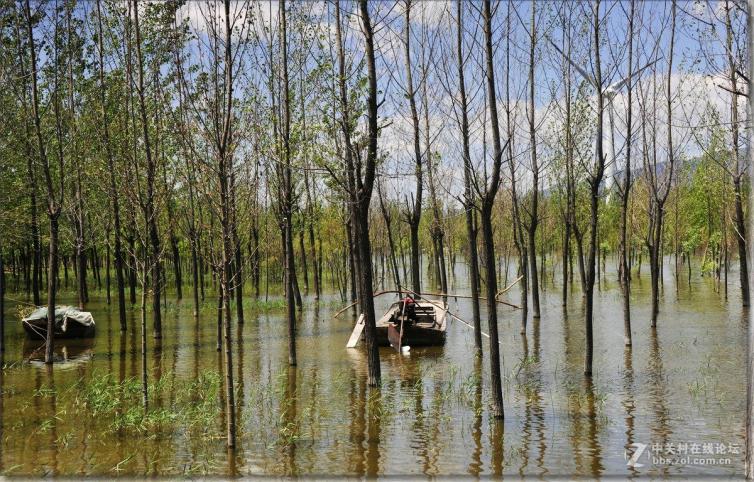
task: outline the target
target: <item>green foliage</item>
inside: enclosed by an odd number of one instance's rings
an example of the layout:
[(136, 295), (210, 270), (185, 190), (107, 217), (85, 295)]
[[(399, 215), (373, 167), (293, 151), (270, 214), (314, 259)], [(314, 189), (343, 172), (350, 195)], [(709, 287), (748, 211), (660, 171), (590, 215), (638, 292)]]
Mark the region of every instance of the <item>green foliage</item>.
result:
[(152, 433), (160, 429), (198, 431), (209, 435), (217, 428), (213, 426), (222, 409), (218, 402), (222, 381), (218, 372), (207, 371), (200, 374), (198, 378), (186, 383), (166, 374), (149, 385), (148, 398), (152, 401), (169, 397), (172, 402), (145, 411), (142, 405), (142, 381), (133, 377), (118, 381), (112, 374), (94, 375), (88, 380), (81, 379), (74, 389), (77, 393), (78, 401), (90, 412), (91, 416), (111, 420), (110, 430), (128, 430), (141, 433)]

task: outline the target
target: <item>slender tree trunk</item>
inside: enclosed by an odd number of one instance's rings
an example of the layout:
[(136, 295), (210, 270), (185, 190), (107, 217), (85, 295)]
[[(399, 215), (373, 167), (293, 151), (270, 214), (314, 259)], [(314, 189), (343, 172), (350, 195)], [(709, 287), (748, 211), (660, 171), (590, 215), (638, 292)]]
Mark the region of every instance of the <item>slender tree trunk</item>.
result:
[(393, 240), (392, 225), (392, 219), (388, 210), (384, 202), (382, 191), (380, 182), (377, 184), (378, 198), (386, 228), (388, 241), (390, 252), (390, 262), (396, 288), (399, 292), (400, 297), (402, 290), (401, 280), (395, 252), (395, 245)]
[[(652, 276), (652, 298), (651, 327), (656, 329), (659, 312), (659, 304), (660, 286), (663, 282), (663, 225), (665, 204), (672, 184), (675, 158), (672, 133), (673, 129), (667, 128), (668, 159), (666, 171), (668, 172), (664, 182), (660, 183), (656, 178), (657, 174), (653, 169), (651, 180), (652, 199), (654, 205), (650, 211), (655, 216), (651, 222), (652, 230), (650, 235), (652, 242), (650, 249), (650, 268)], [(668, 72), (672, 72), (675, 39), (676, 17), (676, 2), (673, 0), (671, 10), (671, 30)], [(672, 76), (668, 75), (666, 86), (666, 103), (667, 125), (672, 126)]]
[(530, 36), (529, 86), (530, 94), (529, 99), (528, 114), (530, 141), (532, 178), (531, 209), (528, 227), (528, 251), (530, 264), (529, 275), (531, 281), (532, 313), (534, 318), (540, 318), (539, 279), (537, 269), (536, 242), (536, 234), (538, 223), (539, 169), (537, 155), (535, 112), (535, 50), (536, 46), (535, 5), (534, 1), (530, 4), (531, 16)]
[(502, 419), (504, 415), (500, 361), (496, 296), (497, 286), (494, 240), (491, 219), (494, 202), (500, 183), (500, 170), (503, 156), (498, 120), (494, 73), (494, 68), (492, 42), (492, 17), (490, 1), (485, 0), (483, 6), (487, 100), (488, 98), (493, 145), (493, 164), (491, 178), (483, 196), (480, 214), (485, 258), (488, 322), (490, 349), (490, 371), (493, 401), (493, 417)]
[(348, 217), (345, 228), (346, 228), (348, 245), (348, 271), (350, 280), (350, 301), (354, 302), (357, 301), (357, 293), (356, 282), (357, 278), (356, 269), (356, 264), (355, 260), (357, 255), (357, 250), (354, 238), (354, 231), (352, 217), (353, 212), (349, 210)]
[(154, 209), (155, 195), (156, 160), (153, 155), (149, 131), (144, 90), (144, 71), (141, 44), (141, 34), (139, 21), (138, 0), (133, 0), (133, 10), (137, 64), (137, 91), (142, 127), (142, 133), (147, 163), (147, 191), (145, 203), (145, 214), (147, 218), (151, 253), (151, 261), (154, 265), (154, 272), (151, 278), (152, 285), (153, 331), (154, 338), (158, 339), (162, 338), (161, 309), (160, 243), (157, 225), (157, 214)]
[(304, 243), (304, 230), (300, 229), (298, 234), (299, 250), (301, 254), (301, 264), (304, 286), (304, 290), (306, 294), (308, 294), (309, 288), (308, 267), (306, 251)]
[(182, 299), (182, 287), (183, 283), (179, 248), (178, 247), (178, 238), (175, 236), (170, 236), (170, 241), (172, 257), (174, 278), (176, 290), (176, 297), (178, 300)]
[[(315, 243), (314, 223), (316, 222), (315, 217), (315, 210), (313, 204), (309, 176), (306, 170), (304, 175), (306, 193), (308, 218), (305, 222), (306, 228), (308, 232), (308, 240), (309, 248), (311, 251), (311, 256), (313, 268), (313, 277), (314, 299), (318, 300), (321, 292), (319, 271), (318, 268), (318, 255)], [(305, 114), (303, 118), (305, 126)], [(302, 105), (302, 112), (305, 108)], [(305, 249), (302, 245), (302, 251)]]
[[(45, 363), (49, 364), (53, 362), (54, 328), (56, 293), (57, 286), (55, 279), (58, 261), (58, 218), (60, 214), (63, 200), (64, 172), (64, 161), (62, 155), (58, 155), (60, 190), (58, 199), (56, 199), (49, 160), (42, 131), (39, 95), (36, 44), (33, 32), (33, 23), (29, 0), (25, 0), (24, 7), (30, 57), (32, 88), (32, 112), (40, 162), (43, 168), (47, 189), (48, 216), (50, 228), (48, 274), (47, 278), (48, 286), (48, 292), (47, 305), (48, 309), (45, 358)], [(56, 114), (59, 109), (58, 94), (57, 70), (59, 65), (58, 51), (56, 46), (54, 56), (55, 67), (54, 100)], [(57, 41), (58, 30), (56, 17), (55, 36)], [(59, 135), (60, 132), (59, 123), (60, 116), (56, 115)]]
[[(362, 30), (365, 42), (365, 55), (368, 75), (366, 104), (367, 116), (367, 154), (363, 178), (357, 168), (357, 206), (359, 210), (358, 226), (361, 273), (360, 277), (363, 312), (365, 316), (365, 329), (368, 363), (368, 385), (379, 386), (381, 378), (376, 331), (376, 322), (373, 297), (371, 249), (369, 235), (369, 207), (376, 173), (378, 126), (377, 73), (375, 64), (374, 37), (367, 0), (359, 0), (359, 6)], [(340, 26), (338, 17), (338, 44), (340, 58), (339, 67), (342, 74), (344, 67), (343, 47), (340, 39)], [(344, 114), (348, 113), (347, 100), (343, 75), (340, 81)], [(349, 138), (347, 149), (351, 149)]]
[[(77, 153), (73, 154), (76, 169), (75, 190), (76, 211), (75, 216), (76, 244), (75, 243), (76, 254), (76, 258), (78, 265), (77, 287), (79, 308), (83, 310), (88, 299), (87, 293), (86, 272), (86, 251), (84, 214), (80, 160)], [(71, 91), (71, 103), (73, 103)]]
[(283, 147), (285, 164), (283, 175), (283, 216), (285, 248), (285, 268), (287, 312), (288, 320), (289, 350), (289, 365), (293, 366), (297, 365), (295, 336), (296, 326), (296, 315), (295, 279), (296, 275), (295, 268), (293, 241), (292, 208), (293, 200), (290, 158), (290, 109), (288, 71), (287, 35), (286, 20), (286, 9), (285, 0), (280, 3), (280, 30), (282, 65), (283, 95), (283, 108), (284, 112), (283, 125)]
[(595, 273), (595, 265), (598, 246), (597, 240), (599, 198), (599, 190), (604, 172), (605, 160), (603, 147), (604, 99), (602, 80), (600, 48), (600, 5), (599, 1), (595, 3), (593, 23), (595, 77), (597, 81), (596, 160), (593, 173), (589, 181), (590, 185), (590, 215), (588, 260), (586, 268), (586, 303), (585, 324), (586, 342), (585, 365), (584, 372), (585, 376), (591, 378), (592, 374), (593, 350), (593, 308)]
[(231, 175), (230, 200), (230, 211), (231, 232), (233, 248), (233, 260), (234, 264), (233, 277), (233, 283), (235, 287), (236, 306), (237, 324), (244, 324), (243, 297), (244, 280), (243, 269), (243, 265), (241, 253), (241, 242), (238, 231), (237, 211), (236, 182), (233, 172)]
[(123, 252), (121, 242), (121, 224), (118, 191), (116, 187), (116, 174), (113, 156), (110, 143), (109, 122), (108, 111), (106, 101), (106, 86), (104, 74), (104, 55), (101, 0), (97, 0), (96, 6), (97, 10), (98, 45), (98, 65), (99, 89), (102, 119), (102, 142), (105, 147), (109, 173), (109, 184), (111, 208), (113, 215), (114, 231), (113, 235), (114, 241), (114, 252), (117, 290), (118, 298), (118, 311), (121, 332), (127, 330), (125, 299), (125, 288), (123, 260)]
[[(146, 412), (148, 408), (148, 382), (147, 359), (147, 313), (146, 315), (147, 292), (146, 283), (143, 282), (142, 289), (140, 306), (141, 334), (141, 370), (142, 402), (144, 411)], [(145, 281), (146, 281), (146, 267), (144, 271)]]
[[(514, 243), (519, 257), (519, 269), (522, 277), (521, 284), (521, 320), (520, 333), (525, 335), (528, 321), (528, 257), (526, 243), (524, 237), (523, 225), (520, 212), (520, 203), (517, 189), (516, 170), (513, 153), (514, 127), (512, 119), (512, 113), (510, 89), (510, 82), (506, 82), (505, 96), (506, 114), (506, 124), (508, 139), (507, 154), (511, 180), (511, 193)], [(506, 37), (506, 75), (510, 76), (510, 55), (511, 49), (510, 36)], [(506, 27), (510, 32), (510, 13), (506, 20)]]
[[(748, 323), (748, 339), (747, 362), (746, 433), (745, 439), (746, 443), (745, 466), (746, 479), (754, 479), (754, 386), (752, 382), (754, 375), (754, 324)], [(754, 65), (754, 0), (747, 0), (747, 11), (747, 58), (749, 67)], [(754, 95), (748, 95), (748, 115), (750, 119), (754, 116)], [(749, 122), (749, 146), (754, 145), (754, 123)], [(748, 148), (748, 165), (754, 165), (754, 149)], [(754, 92), (754, 78), (750, 73), (748, 83), (748, 92)], [(749, 254), (754, 260), (754, 243), (749, 243)], [(749, 196), (749, 210), (754, 209), (754, 196)], [(747, 279), (747, 283), (752, 280)]]
[(415, 89), (413, 83), (410, 43), (411, 37), (411, 23), (410, 16), (412, 4), (410, 0), (406, 0), (405, 15), (405, 39), (406, 95), (409, 101), (413, 133), (413, 152), (415, 163), (416, 191), (412, 202), (408, 204), (407, 218), (410, 230), (411, 258), (411, 272), (412, 288), (414, 292), (421, 293), (420, 249), (418, 231), (421, 218), (423, 185), (422, 178), (422, 157), (420, 139), (420, 129), (418, 113), (415, 98)]
[(232, 154), (229, 148), (232, 136), (233, 104), (233, 65), (231, 37), (230, 0), (224, 0), (224, 20), (225, 28), (223, 65), (224, 71), (224, 79), (222, 121), (217, 138), (219, 142), (217, 147), (219, 166), (218, 166), (221, 207), (222, 261), (220, 276), (220, 288), (222, 293), (223, 317), (223, 331), (225, 390), (225, 412), (227, 435), (226, 441), (228, 448), (235, 448), (236, 440), (236, 413), (234, 381), (233, 377), (231, 311), (231, 266), (234, 255), (233, 231), (234, 217), (234, 195), (232, 191), (234, 187)]
[[(40, 296), (41, 274), (41, 257), (40, 234), (37, 203), (37, 184), (34, 165), (34, 155), (32, 147), (32, 136), (28, 114), (24, 119), (25, 138), (24, 143), (27, 172), (27, 181), (29, 190), (30, 212), (30, 232), (32, 243), (31, 256), (24, 256), (24, 272), (27, 297), (31, 289), (32, 299), (35, 306), (39, 306), (41, 302)], [(30, 111), (28, 103), (29, 90), (27, 82), (28, 77), (26, 67), (26, 53), (20, 40), (18, 46), (19, 66), (22, 79), (22, 104), (26, 112)], [(16, 22), (16, 34), (20, 39), (21, 33), (21, 26)]]
[(731, 126), (733, 165), (733, 178), (736, 234), (740, 268), (740, 278), (743, 306), (747, 308), (750, 304), (750, 294), (748, 274), (748, 265), (746, 243), (746, 222), (743, 209), (742, 181), (746, 169), (741, 170), (740, 161), (739, 136), (739, 101), (737, 92), (738, 88), (738, 77), (735, 54), (733, 50), (733, 30), (731, 20), (731, 11), (734, 7), (730, 1), (726, 0), (725, 4), (726, 44), (726, 52), (729, 64), (729, 73), (731, 88)]
[(0, 367), (3, 364), (5, 351), (5, 312), (4, 314), (5, 306), (5, 299), (6, 283), (5, 272), (4, 255), (2, 251), (2, 247), (0, 244)]
[(633, 82), (632, 78), (633, 72), (633, 41), (635, 10), (636, 0), (632, 0), (630, 7), (628, 33), (628, 68), (627, 103), (626, 138), (630, 141), (626, 143), (626, 160), (623, 185), (619, 188), (621, 199), (621, 211), (619, 233), (620, 268), (619, 273), (623, 297), (624, 339), (624, 346), (632, 346), (630, 302), (630, 269), (628, 259), (628, 244), (627, 233), (629, 198), (632, 184), (631, 177), (631, 162), (632, 132)]
[(111, 251), (109, 241), (109, 227), (106, 236), (107, 240), (106, 249), (105, 265), (106, 283), (106, 300), (108, 305), (112, 304), (111, 303)]
[(136, 255), (135, 240), (132, 225), (128, 238), (128, 242), (129, 248), (131, 255), (131, 265), (128, 269), (129, 277), (129, 286), (130, 302), (132, 306), (136, 304)]

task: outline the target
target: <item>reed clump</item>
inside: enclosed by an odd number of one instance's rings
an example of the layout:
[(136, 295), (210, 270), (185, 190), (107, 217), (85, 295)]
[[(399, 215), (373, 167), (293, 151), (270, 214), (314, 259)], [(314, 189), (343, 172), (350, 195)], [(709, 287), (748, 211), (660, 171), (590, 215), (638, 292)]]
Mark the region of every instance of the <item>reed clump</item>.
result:
[(142, 433), (155, 433), (161, 430), (178, 429), (213, 436), (218, 429), (216, 421), (221, 413), (221, 406), (219, 402), (222, 380), (217, 372), (205, 371), (192, 381), (178, 380), (174, 377), (164, 376), (148, 387), (148, 399), (153, 401), (146, 409), (143, 405), (141, 380), (135, 377), (118, 380), (111, 374), (95, 375), (86, 381), (80, 380), (76, 391), (77, 405), (85, 407), (91, 416), (112, 420), (108, 427), (113, 431), (127, 430)]

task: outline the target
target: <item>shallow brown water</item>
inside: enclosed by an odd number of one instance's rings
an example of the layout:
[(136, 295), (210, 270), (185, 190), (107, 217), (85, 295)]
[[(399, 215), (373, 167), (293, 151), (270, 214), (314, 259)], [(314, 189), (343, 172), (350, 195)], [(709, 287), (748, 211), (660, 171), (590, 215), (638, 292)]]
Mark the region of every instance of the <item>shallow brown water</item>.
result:
[[(37, 359), (43, 355), (35, 342), (25, 341), (13, 302), (8, 305), (8, 367), (2, 376), (2, 436), (0, 470), (11, 475), (174, 475), (191, 474), (248, 475), (372, 475), (376, 474), (585, 476), (676, 475), (742, 476), (743, 472), (746, 322), (732, 272), (728, 302), (715, 289), (712, 280), (694, 275), (690, 289), (683, 275), (677, 294), (668, 265), (658, 330), (649, 330), (648, 269), (633, 284), (633, 350), (623, 349), (621, 295), (613, 273), (609, 272), (595, 303), (595, 374), (591, 383), (582, 376), (584, 337), (581, 294), (571, 295), (567, 309), (561, 308), (559, 283), (547, 285), (542, 298), (542, 319), (530, 324), (526, 338), (518, 335), (520, 314), (507, 306), (499, 308), (504, 374), (505, 421), (495, 422), (489, 416), (488, 359), (474, 359), (472, 330), (457, 321), (450, 322), (446, 347), (414, 350), (406, 357), (387, 349), (381, 350), (382, 388), (370, 390), (365, 384), (366, 362), (364, 349), (344, 349), (354, 321), (352, 311), (334, 320), (332, 315), (341, 305), (338, 295), (327, 295), (318, 303), (307, 296), (298, 334), (298, 368), (288, 368), (285, 316), (281, 309), (246, 311), (246, 323), (235, 332), (234, 370), (238, 387), (239, 446), (232, 456), (225, 448), (222, 413), (198, 428), (177, 427), (147, 432), (113, 428), (114, 414), (93, 416), (78, 395), (81, 385), (110, 373), (116, 381), (141, 376), (141, 361), (136, 309), (129, 311), (135, 331), (119, 333), (116, 308), (105, 305), (103, 293), (96, 293), (88, 307), (97, 322), (97, 338), (91, 343), (61, 343), (58, 352), (67, 362), (56, 365), (52, 374)], [(209, 301), (199, 320), (193, 319), (191, 301), (169, 300), (161, 345), (149, 337), (148, 364), (150, 383), (161, 380), (168, 386), (150, 402), (154, 410), (175, 404), (176, 392), (206, 372), (218, 372), (221, 359), (215, 348), (215, 305)], [(647, 454), (668, 449), (685, 443), (689, 454), (699, 444), (697, 459), (674, 464), (654, 463)], [(648, 445), (638, 467), (627, 466), (625, 448), (634, 442)], [(450, 310), (468, 321), (471, 317), (468, 300), (450, 299)], [(457, 264), (453, 292), (465, 292), (465, 268)], [(702, 455), (701, 444), (725, 444), (726, 454)], [(393, 300), (378, 297), (378, 312)], [(517, 304), (519, 295), (512, 289), (508, 299)], [(72, 293), (64, 293), (64, 301), (74, 302)]]

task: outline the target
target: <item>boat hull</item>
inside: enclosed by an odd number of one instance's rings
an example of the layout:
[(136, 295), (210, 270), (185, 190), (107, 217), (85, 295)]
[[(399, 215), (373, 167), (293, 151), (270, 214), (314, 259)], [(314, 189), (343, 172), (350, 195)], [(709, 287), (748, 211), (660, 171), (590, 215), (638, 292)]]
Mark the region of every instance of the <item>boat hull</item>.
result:
[[(95, 336), (95, 325), (86, 326), (74, 321), (69, 320), (65, 332), (60, 325), (56, 324), (54, 331), (54, 339), (60, 339), (91, 338)], [(27, 335), (30, 339), (45, 340), (47, 335), (47, 325), (46, 320), (23, 321), (22, 325)]]
[[(403, 331), (402, 344), (404, 346), (416, 347), (437, 346), (445, 345), (446, 339), (446, 332), (441, 330), (410, 326), (405, 326)], [(391, 346), (388, 336), (388, 326), (377, 326), (377, 335), (378, 345), (384, 347)]]
[(446, 343), (446, 319), (447, 309), (443, 302), (424, 300), (416, 302), (415, 309), (417, 314), (413, 322), (407, 322), (403, 324), (402, 339), (399, 334), (401, 329), (400, 319), (402, 314), (403, 306), (401, 302), (394, 303), (376, 324), (377, 341), (379, 346), (393, 346), (390, 340), (389, 331), (390, 326), (398, 332), (393, 334), (393, 338), (399, 338), (401, 346), (418, 347), (441, 346)]

